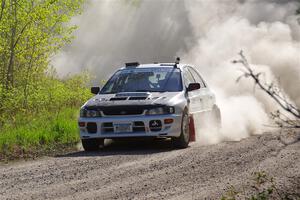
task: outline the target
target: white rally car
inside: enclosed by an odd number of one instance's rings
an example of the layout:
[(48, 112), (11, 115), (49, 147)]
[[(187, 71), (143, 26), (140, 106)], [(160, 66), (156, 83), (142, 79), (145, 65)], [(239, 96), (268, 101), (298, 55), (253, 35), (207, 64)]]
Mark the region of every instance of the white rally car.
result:
[(86, 102), (81, 108), (80, 113), (79, 123), (80, 136), (84, 150), (89, 151), (97, 150), (99, 146), (104, 144), (104, 139), (128, 138), (141, 137), (162, 137), (171, 138), (173, 143), (176, 148), (186, 148), (194, 135), (194, 119), (198, 117), (204, 120), (209, 117), (211, 120), (210, 126), (220, 126), (221, 120), (220, 111), (216, 103), (215, 96), (211, 91), (196, 69), (192, 65), (180, 64), (178, 59), (175, 63), (162, 63), (150, 64), (126, 63), (126, 66), (116, 71), (100, 91), (100, 87), (92, 87), (91, 92), (96, 95)]

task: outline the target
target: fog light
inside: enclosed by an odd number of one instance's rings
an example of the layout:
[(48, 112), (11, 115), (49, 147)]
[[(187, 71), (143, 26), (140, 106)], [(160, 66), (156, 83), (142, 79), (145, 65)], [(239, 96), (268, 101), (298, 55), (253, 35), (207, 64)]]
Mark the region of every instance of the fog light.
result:
[(166, 124), (170, 124), (173, 123), (174, 120), (172, 119), (164, 119), (164, 123)]
[(84, 127), (85, 126), (85, 122), (78, 122), (78, 124), (80, 127)]

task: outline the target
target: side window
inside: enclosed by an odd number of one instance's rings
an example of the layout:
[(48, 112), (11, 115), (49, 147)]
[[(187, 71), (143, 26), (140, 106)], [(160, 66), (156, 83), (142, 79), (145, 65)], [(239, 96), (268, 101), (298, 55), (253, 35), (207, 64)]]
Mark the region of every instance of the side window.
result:
[(196, 82), (200, 83), (201, 87), (206, 87), (206, 84), (205, 83), (197, 71), (190, 67), (189, 66), (189, 70), (193, 76), (195, 78)]
[(183, 75), (185, 84), (185, 87), (189, 87), (187, 86), (191, 83), (195, 83), (196, 82), (192, 75), (188, 70), (186, 67), (183, 71)]

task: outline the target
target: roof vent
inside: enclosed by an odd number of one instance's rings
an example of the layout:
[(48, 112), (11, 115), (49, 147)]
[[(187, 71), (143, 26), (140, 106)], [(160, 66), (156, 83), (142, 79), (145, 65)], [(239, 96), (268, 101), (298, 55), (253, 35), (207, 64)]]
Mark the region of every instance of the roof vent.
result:
[(125, 63), (125, 66), (128, 67), (136, 67), (140, 65), (139, 62), (131, 62), (129, 63)]

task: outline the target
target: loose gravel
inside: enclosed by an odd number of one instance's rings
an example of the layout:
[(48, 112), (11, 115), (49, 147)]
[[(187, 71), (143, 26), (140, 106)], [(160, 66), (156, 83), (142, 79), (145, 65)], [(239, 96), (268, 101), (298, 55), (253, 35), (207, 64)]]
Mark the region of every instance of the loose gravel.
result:
[(300, 149), (299, 134), (294, 134), (293, 139), (280, 137), (279, 133), (268, 133), (261, 135), (252, 136), (237, 142), (225, 142), (214, 145), (204, 146), (193, 142), (188, 149), (174, 150), (169, 141), (147, 141), (115, 142), (110, 144), (104, 149), (97, 152), (88, 153), (81, 151), (55, 157), (48, 157), (33, 161), (19, 162), (0, 166), (0, 199), (179, 199), (220, 199), (232, 185), (246, 194), (251, 180), (254, 172), (264, 171), (274, 178), (280, 190), (300, 195)]

